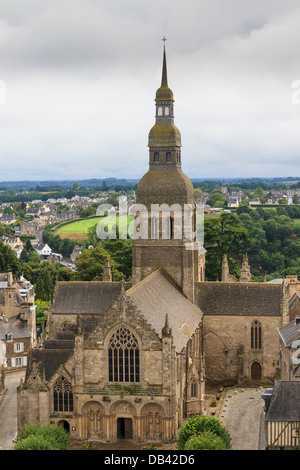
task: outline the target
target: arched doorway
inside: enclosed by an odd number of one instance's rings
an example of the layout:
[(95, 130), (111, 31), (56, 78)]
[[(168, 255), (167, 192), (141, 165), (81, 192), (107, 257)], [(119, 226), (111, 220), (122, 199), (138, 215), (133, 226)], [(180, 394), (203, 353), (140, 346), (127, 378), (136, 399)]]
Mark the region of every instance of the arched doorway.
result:
[(126, 418), (120, 417), (118, 418), (117, 419), (117, 439), (132, 439), (132, 419), (130, 418)]
[(251, 379), (256, 380), (257, 380), (261, 379), (262, 373), (262, 368), (260, 363), (258, 362), (253, 362), (251, 366)]
[(69, 434), (70, 431), (70, 426), (68, 422), (69, 421), (63, 420), (62, 420), (58, 422), (58, 426), (60, 426), (64, 428)]

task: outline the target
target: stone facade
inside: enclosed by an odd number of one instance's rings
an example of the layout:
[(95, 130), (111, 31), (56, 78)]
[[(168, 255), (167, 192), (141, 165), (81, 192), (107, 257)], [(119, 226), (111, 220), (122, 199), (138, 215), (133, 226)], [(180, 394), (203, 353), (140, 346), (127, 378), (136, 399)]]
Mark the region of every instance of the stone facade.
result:
[[(201, 323), (191, 336), (185, 349), (178, 352), (167, 316), (160, 335), (155, 330), (138, 310), (125, 289), (121, 289), (120, 294), (103, 316), (97, 319), (97, 325), (87, 336), (83, 329), (84, 317), (77, 317), (78, 323), (74, 333), (74, 349), (66, 350), (63, 363), (52, 373), (52, 364), (47, 364), (47, 359), (53, 363), (57, 350), (52, 349), (54, 341), (42, 350), (33, 350), (30, 359), (30, 367), (25, 382), (18, 387), (18, 424), (38, 421), (42, 423), (64, 421), (70, 431), (72, 438), (82, 440), (91, 439), (112, 442), (120, 438), (129, 438), (136, 441), (165, 442), (174, 441), (177, 435), (177, 430), (186, 415), (203, 412), (203, 401), (204, 387), (203, 376), (199, 377), (202, 366), (201, 350), (202, 332)], [(111, 346), (112, 338), (116, 337), (122, 342), (121, 332), (125, 339), (135, 343), (135, 371), (128, 372), (136, 375), (127, 382), (123, 381), (116, 370), (111, 369), (117, 365), (110, 362)], [(64, 382), (64, 404), (59, 405), (55, 400), (55, 389)], [(186, 384), (196, 383), (195, 391), (186, 398)], [(72, 406), (63, 407), (72, 394)], [(119, 361), (125, 354), (125, 350), (117, 356)], [(69, 391), (65, 385), (69, 383)]]

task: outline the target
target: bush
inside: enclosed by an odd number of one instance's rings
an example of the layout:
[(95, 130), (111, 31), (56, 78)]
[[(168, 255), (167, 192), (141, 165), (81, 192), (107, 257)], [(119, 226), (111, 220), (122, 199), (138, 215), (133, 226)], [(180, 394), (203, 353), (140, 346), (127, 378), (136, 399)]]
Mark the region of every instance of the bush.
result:
[(42, 450), (57, 450), (55, 446), (49, 441), (44, 438), (37, 435), (31, 435), (26, 438), (19, 441), (19, 439), (13, 448), (13, 450), (35, 450), (33, 451)]
[(26, 425), (21, 429), (15, 445), (13, 450), (67, 450), (70, 444), (69, 435), (67, 431), (63, 428), (55, 424), (46, 425), (42, 426), (37, 423), (35, 424), (30, 424)]
[(195, 435), (189, 438), (187, 442), (185, 443), (184, 450), (228, 450), (228, 449), (224, 441), (219, 436), (214, 433), (210, 431), (205, 431), (199, 435)]
[(209, 431), (213, 433), (223, 440), (227, 449), (231, 449), (231, 438), (228, 432), (224, 426), (220, 422), (218, 418), (207, 416), (193, 416), (186, 420), (179, 429), (178, 436), (177, 445), (179, 450), (184, 450), (186, 442), (193, 436), (198, 436), (204, 432)]

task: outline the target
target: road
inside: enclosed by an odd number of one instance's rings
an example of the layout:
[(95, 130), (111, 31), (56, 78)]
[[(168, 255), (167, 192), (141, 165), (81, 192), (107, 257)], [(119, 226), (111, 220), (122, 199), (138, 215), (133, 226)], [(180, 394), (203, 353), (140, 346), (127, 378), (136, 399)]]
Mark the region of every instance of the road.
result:
[(236, 388), (227, 390), (219, 417), (222, 424), (225, 425), (232, 438), (232, 450), (265, 450), (265, 442), (262, 422), (263, 408), (264, 402), (261, 396), (262, 392), (262, 388)]
[(13, 445), (13, 441), (16, 436), (17, 432), (17, 393), (16, 388), (20, 383), (20, 379), (25, 377), (25, 371), (18, 371), (13, 373), (6, 375), (5, 380), (5, 386), (7, 389), (6, 393), (0, 406), (0, 450), (10, 450)]

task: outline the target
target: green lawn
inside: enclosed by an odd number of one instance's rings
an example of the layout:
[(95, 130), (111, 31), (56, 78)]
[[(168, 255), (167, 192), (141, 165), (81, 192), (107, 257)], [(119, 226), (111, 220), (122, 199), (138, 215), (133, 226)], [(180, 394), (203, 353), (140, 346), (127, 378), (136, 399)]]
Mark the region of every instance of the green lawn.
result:
[[(106, 217), (94, 217), (92, 218), (75, 221), (57, 228), (54, 233), (61, 234), (70, 233), (77, 234), (88, 233), (89, 228), (90, 228), (97, 225), (101, 219), (106, 219)], [(129, 216), (127, 222), (129, 223), (133, 220), (133, 216)], [(117, 218), (117, 226), (119, 221), (118, 216)]]
[(297, 219), (291, 219), (294, 221), (295, 225), (300, 226), (300, 218), (295, 218)]

